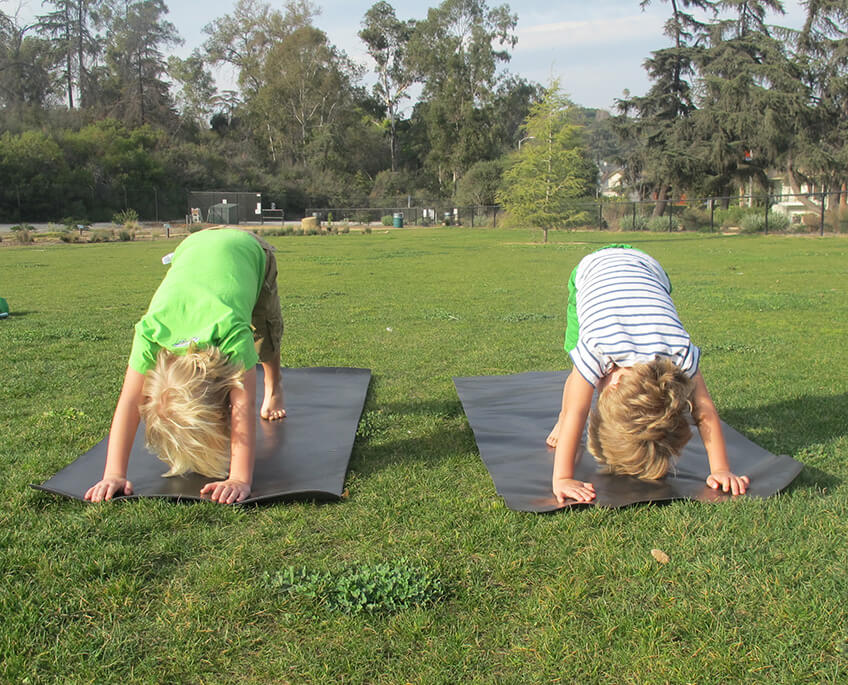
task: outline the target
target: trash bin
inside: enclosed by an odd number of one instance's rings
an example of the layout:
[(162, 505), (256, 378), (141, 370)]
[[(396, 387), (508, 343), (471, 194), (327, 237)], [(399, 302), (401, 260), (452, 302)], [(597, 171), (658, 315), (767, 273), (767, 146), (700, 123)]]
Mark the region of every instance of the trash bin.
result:
[(450, 226), (452, 223), (452, 213), (450, 212), (444, 212), (443, 217), (443, 221), (445, 226)]
[(9, 308), (7, 302), (4, 298), (0, 297), (0, 318), (5, 318), (9, 316)]
[(404, 224), (404, 216), (402, 212), (397, 212), (393, 214), (393, 227), (398, 228), (403, 228)]

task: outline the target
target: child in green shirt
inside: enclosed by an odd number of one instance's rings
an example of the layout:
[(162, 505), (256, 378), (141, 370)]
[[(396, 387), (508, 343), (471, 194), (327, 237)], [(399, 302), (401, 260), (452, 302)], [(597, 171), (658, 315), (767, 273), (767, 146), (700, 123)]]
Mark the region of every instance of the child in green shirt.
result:
[(191, 234), (176, 250), (169, 270), (153, 297), (147, 312), (135, 327), (135, 335), (121, 394), (113, 417), (103, 478), (86, 492), (85, 499), (93, 501), (110, 500), (115, 494), (132, 494), (132, 485), (126, 478), (129, 455), (140, 419), (145, 420), (147, 445), (171, 467), (165, 476), (178, 475), (190, 470), (222, 480), (206, 484), (200, 492), (223, 504), (241, 501), (249, 495), (252, 483), (255, 439), (256, 362), (262, 362), (265, 384), (260, 416), (271, 421), (285, 417), (280, 365), (280, 344), (283, 326), (276, 283), (277, 269), (272, 247), (252, 234), (236, 229), (214, 229)]

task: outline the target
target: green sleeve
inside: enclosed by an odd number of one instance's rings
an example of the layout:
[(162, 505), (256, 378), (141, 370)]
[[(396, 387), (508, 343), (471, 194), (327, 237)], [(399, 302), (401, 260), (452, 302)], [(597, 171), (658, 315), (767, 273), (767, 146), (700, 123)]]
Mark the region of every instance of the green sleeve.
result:
[(579, 339), (579, 325), (577, 316), (576, 297), (577, 294), (575, 280), (576, 278), (577, 268), (576, 265), (571, 274), (568, 285), (569, 289), (569, 295), (567, 307), (567, 325), (564, 349), (569, 352), (575, 348)]

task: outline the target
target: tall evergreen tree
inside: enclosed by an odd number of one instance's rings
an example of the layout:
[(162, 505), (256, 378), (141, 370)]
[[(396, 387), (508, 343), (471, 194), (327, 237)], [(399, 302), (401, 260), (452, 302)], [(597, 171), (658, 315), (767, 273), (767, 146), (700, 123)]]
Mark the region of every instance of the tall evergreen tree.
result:
[(520, 223), (543, 229), (546, 243), (549, 229), (570, 227), (582, 214), (577, 201), (591, 196), (597, 176), (597, 170), (582, 139), (582, 129), (575, 121), (577, 115), (576, 108), (561, 91), (558, 80), (554, 80), (548, 88), (542, 101), (534, 105), (522, 129), (526, 141), (513, 156), (503, 178), (498, 198), (512, 219)]
[(74, 94), (78, 93), (77, 106), (84, 107), (91, 104), (93, 97), (91, 90), (94, 86), (91, 71), (102, 48), (102, 42), (94, 31), (94, 27), (100, 20), (100, 12), (103, 7), (103, 0), (44, 0), (43, 5), (53, 9), (38, 18), (39, 33), (49, 38), (60, 63), (69, 108), (74, 109)]
[(109, 72), (108, 84), (111, 98), (109, 105), (110, 112), (129, 124), (138, 125), (155, 122), (165, 124), (173, 118), (173, 106), (169, 96), (169, 86), (165, 79), (167, 72), (167, 63), (162, 49), (182, 42), (173, 24), (165, 19), (168, 10), (163, 0), (118, 0), (110, 7), (107, 37), (106, 61)]
[(794, 192), (800, 191), (800, 180), (808, 180), (820, 186), (841, 191), (840, 202), (844, 206), (847, 200), (848, 164), (848, 3), (844, 0), (806, 0), (806, 20), (797, 38), (796, 57), (810, 92), (811, 115), (810, 120), (799, 133), (795, 153), (788, 161), (786, 171)]
[[(692, 80), (695, 74), (695, 60), (701, 51), (706, 29), (705, 22), (693, 12), (698, 11), (706, 15), (715, 14), (714, 0), (668, 0), (673, 13), (664, 25), (664, 33), (673, 43), (672, 47), (656, 50), (644, 65), (653, 84), (645, 96), (631, 98), (619, 108), (628, 112), (617, 120), (618, 131), (628, 142), (631, 153), (637, 151), (640, 158), (640, 182), (653, 190), (657, 200), (653, 213), (658, 216), (664, 214), (669, 192), (674, 188), (679, 193), (692, 186), (700, 170), (692, 155), (691, 146), (692, 127), (688, 117), (695, 109)], [(652, 0), (643, 0), (641, 5), (644, 10)]]
[(697, 153), (709, 170), (705, 190), (713, 194), (730, 194), (749, 180), (766, 188), (768, 170), (782, 165), (792, 146), (793, 138), (803, 121), (807, 98), (799, 70), (790, 60), (780, 30), (765, 23), (767, 11), (782, 13), (782, 5), (775, 0), (720, 0), (719, 6), (732, 13), (709, 26), (709, 45), (698, 55), (701, 95), (694, 130), (699, 144)]

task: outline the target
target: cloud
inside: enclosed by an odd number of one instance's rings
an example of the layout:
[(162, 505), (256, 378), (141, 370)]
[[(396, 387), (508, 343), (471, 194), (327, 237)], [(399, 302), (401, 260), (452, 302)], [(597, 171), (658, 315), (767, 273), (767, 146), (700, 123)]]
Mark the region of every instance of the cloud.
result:
[(578, 21), (569, 21), (541, 24), (525, 27), (519, 27), (518, 33), (519, 39), (515, 51), (535, 51), (553, 49), (569, 49), (588, 46), (600, 49), (618, 44), (649, 41), (659, 45), (667, 40), (662, 34), (663, 26), (663, 19), (654, 15), (646, 14)]

